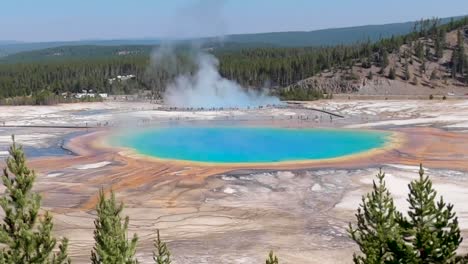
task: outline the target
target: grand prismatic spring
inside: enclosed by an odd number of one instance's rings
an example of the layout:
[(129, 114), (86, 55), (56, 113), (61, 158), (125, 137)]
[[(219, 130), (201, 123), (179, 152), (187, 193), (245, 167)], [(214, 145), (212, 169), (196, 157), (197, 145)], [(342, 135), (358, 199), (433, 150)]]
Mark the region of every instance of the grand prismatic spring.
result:
[(157, 158), (190, 161), (216, 163), (258, 163), (315, 160), (335, 158), (360, 153), (384, 146), (390, 133), (375, 131), (365, 131), (330, 129), (296, 129), (261, 127), (220, 127), (175, 126), (177, 127), (154, 128), (122, 133), (111, 138), (110, 144), (131, 149), (141, 154)]

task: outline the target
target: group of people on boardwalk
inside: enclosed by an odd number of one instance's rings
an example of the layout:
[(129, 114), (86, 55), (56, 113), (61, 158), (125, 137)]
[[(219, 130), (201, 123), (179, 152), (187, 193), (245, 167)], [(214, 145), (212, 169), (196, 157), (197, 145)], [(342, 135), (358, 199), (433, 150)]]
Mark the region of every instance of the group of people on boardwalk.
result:
[(277, 108), (287, 108), (288, 106), (284, 104), (269, 104), (265, 105), (256, 106), (236, 107), (187, 107), (167, 106), (163, 106), (156, 108), (156, 110), (165, 111), (191, 112), (212, 111), (223, 111), (244, 110), (266, 109)]

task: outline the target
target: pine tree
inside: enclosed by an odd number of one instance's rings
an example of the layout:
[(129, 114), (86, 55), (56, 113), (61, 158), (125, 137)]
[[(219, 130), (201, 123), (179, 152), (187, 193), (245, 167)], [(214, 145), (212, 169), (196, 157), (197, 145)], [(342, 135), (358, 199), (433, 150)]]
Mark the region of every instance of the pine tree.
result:
[(362, 198), (362, 201), (356, 215), (357, 225), (355, 229), (350, 222), (348, 231), (349, 235), (359, 246), (362, 255), (358, 255), (354, 254), (353, 259), (354, 263), (397, 263), (401, 259), (407, 259), (410, 252), (401, 237), (401, 230), (396, 220), (397, 212), (392, 198), (385, 184), (384, 178), (385, 174), (380, 171), (376, 177), (378, 182), (373, 181), (373, 191)]
[(379, 59), (378, 64), (380, 67), (379, 74), (383, 74), (385, 69), (388, 65), (389, 64), (388, 53), (386, 49), (380, 49), (379, 55)]
[(267, 259), (266, 260), (266, 264), (279, 264), (279, 260), (278, 260), (277, 256), (274, 255), (273, 251), (270, 251)]
[(457, 63), (456, 56), (457, 58), (456, 51), (453, 51), (452, 57), (451, 60), (451, 76), (454, 80), (456, 78), (457, 70)]
[(117, 263), (128, 264), (135, 264), (139, 262), (134, 257), (136, 249), (137, 239), (136, 233), (130, 241), (127, 238), (127, 232), (129, 221), (128, 215), (122, 220), (121, 214), (123, 209), (123, 203), (117, 204), (114, 192), (111, 190), (110, 198), (106, 199), (104, 192), (105, 191), (101, 189), (99, 193), (99, 199), (96, 210), (97, 212), (97, 218), (95, 221), (95, 232), (94, 230), (95, 245), (91, 254), (91, 259), (93, 264), (113, 264)]
[[(432, 59), (432, 55), (430, 47), (425, 47), (424, 51), (425, 53), (425, 59), (431, 60)], [(424, 58), (423, 59), (424, 61)]]
[(155, 251), (153, 253), (153, 258), (156, 264), (171, 264), (171, 260), (170, 256), (171, 256), (170, 252), (167, 247), (166, 243), (161, 241), (160, 237), (160, 233), (158, 229), (157, 231), (157, 238), (154, 242)]
[(397, 77), (396, 76), (395, 68), (391, 67), (393, 68), (390, 68), (388, 78), (389, 76), (389, 79), (393, 80)]
[(416, 57), (420, 60), (423, 60), (424, 58), (424, 53), (425, 47), (424, 49), (424, 44), (418, 41), (415, 46), (415, 53)]
[(452, 68), (452, 78), (455, 78), (457, 73), (458, 73), (463, 77), (465, 70), (466, 62), (464, 46), (464, 38), (462, 33), (461, 30), (458, 30), (457, 37), (458, 37), (457, 44), (453, 52), (451, 60)]
[(409, 69), (408, 63), (405, 64), (404, 73), (404, 77), (406, 81), (410, 80), (411, 76)]
[(409, 185), (410, 192), (407, 199), (410, 205), (407, 218), (399, 214), (397, 219), (403, 229), (404, 238), (407, 243), (413, 247), (413, 252), (415, 256), (413, 263), (450, 263), (456, 258), (456, 251), (462, 240), (457, 218), (453, 210), (453, 205), (445, 203), (442, 197), (436, 203), (436, 191), (433, 189), (431, 180), (425, 175), (421, 165), (419, 175), (419, 179), (412, 181)]
[(9, 150), (9, 156), (7, 159), (7, 168), (4, 169), (2, 178), (3, 184), (6, 188), (5, 194), (0, 199), (0, 204), (5, 214), (3, 221), (4, 222), (0, 227), (0, 242), (6, 246), (0, 251), (0, 263), (14, 264), (19, 263), (56, 264), (69, 263), (70, 261), (67, 255), (67, 249), (68, 241), (65, 237), (59, 245), (59, 252), (55, 253), (53, 251), (56, 245), (56, 240), (52, 235), (53, 224), (52, 217), (47, 211), (42, 218), (39, 214), (41, 199), (40, 195), (32, 192), (33, 185), (35, 180), (35, 172), (31, 170), (27, 167), (24, 152), (21, 146), (17, 146), (13, 136), (13, 142)]
[(435, 39), (435, 45), (434, 43), (435, 51), (435, 56), (438, 60), (439, 59), (443, 56), (443, 42), (446, 40), (442, 40), (439, 34), (441, 33), (438, 33)]
[(457, 59), (456, 57), (457, 63), (457, 72), (461, 74), (463, 76), (465, 69), (465, 63), (466, 65), (465, 58), (464, 41), (464, 37), (461, 30), (458, 30), (457, 35), (457, 48), (456, 46), (457, 54)]
[(423, 75), (426, 71), (426, 64), (425, 60), (423, 60), (419, 68), (420, 74)]
[(467, 70), (468, 66), (468, 55), (465, 55), (464, 58), (464, 62), (467, 64), (464, 69), (465, 69), (465, 74), (464, 76), (465, 84), (468, 84), (468, 68)]
[(430, 79), (430, 80), (434, 80), (438, 79), (438, 73), (437, 69), (435, 69), (431, 72)]

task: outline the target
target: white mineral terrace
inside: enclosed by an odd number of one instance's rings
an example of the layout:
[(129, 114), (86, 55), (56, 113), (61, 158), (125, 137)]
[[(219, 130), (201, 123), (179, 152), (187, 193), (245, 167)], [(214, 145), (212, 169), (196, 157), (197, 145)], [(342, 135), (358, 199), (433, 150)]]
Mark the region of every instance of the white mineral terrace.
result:
[[(418, 139), (417, 152), (393, 153), (391, 155), (408, 155), (396, 160), (387, 159), (382, 163), (372, 160), (365, 164), (329, 166), (309, 168), (303, 166), (278, 169), (222, 168), (152, 161), (123, 156), (120, 152), (91, 152), (74, 156), (67, 154), (63, 157), (47, 158), (40, 152), (30, 162), (38, 174), (36, 190), (43, 194), (43, 208), (53, 211), (56, 235), (70, 237), (69, 249), (74, 263), (87, 263), (93, 243), (93, 228), (95, 196), (100, 187), (115, 188), (118, 199), (125, 202), (125, 214), (130, 216), (130, 234), (136, 232), (139, 237), (138, 257), (141, 263), (151, 263), (152, 242), (156, 228), (160, 228), (164, 240), (168, 241), (175, 263), (263, 263), (266, 253), (272, 249), (281, 257), (281, 263), (352, 263), (352, 254), (358, 248), (348, 237), (346, 230), (363, 195), (371, 189), (373, 179), (381, 166), (385, 172), (387, 185), (394, 196), (396, 207), (406, 210), (407, 183), (418, 176), (418, 162), (427, 162), (426, 171), (431, 177), (438, 192), (446, 201), (454, 204), (465, 241), (468, 237), (468, 165), (468, 151), (456, 146), (467, 142), (458, 141), (468, 135), (468, 101), (456, 100), (385, 101), (322, 100), (303, 104), (300, 108), (276, 108), (211, 111), (174, 111), (156, 110), (161, 106), (144, 102), (113, 102), (72, 104), (52, 106), (34, 106), (0, 107), (0, 158), (5, 159), (11, 134), (15, 134), (17, 142), (24, 145), (27, 151), (37, 151), (60, 146), (63, 140), (88, 135), (84, 127), (89, 126), (89, 132), (165, 124), (169, 122), (201, 121), (240, 122), (263, 125), (278, 125), (290, 127), (340, 127), (358, 129), (378, 129), (427, 133), (432, 142), (426, 142), (425, 136)], [(344, 116), (344, 118), (330, 118), (328, 114), (310, 110), (305, 108), (321, 109)], [(442, 148), (446, 145), (452, 156), (434, 151), (433, 144)], [(78, 148), (88, 149), (86, 138), (79, 141)], [(460, 252), (468, 252), (467, 243), (463, 243)], [(399, 162), (410, 158), (413, 162)]]

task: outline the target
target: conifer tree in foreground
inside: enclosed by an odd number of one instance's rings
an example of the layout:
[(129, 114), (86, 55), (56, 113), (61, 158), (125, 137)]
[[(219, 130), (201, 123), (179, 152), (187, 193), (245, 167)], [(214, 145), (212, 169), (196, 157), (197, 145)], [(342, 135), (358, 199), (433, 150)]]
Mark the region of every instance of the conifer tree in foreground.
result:
[(442, 196), (436, 203), (436, 192), (432, 187), (432, 181), (425, 175), (421, 165), (418, 179), (413, 181), (409, 185), (410, 192), (407, 200), (410, 206), (406, 217), (396, 210), (391, 197), (385, 186), (384, 175), (380, 172), (378, 176), (379, 181), (377, 185), (374, 181), (372, 193), (364, 197), (356, 216), (358, 221), (356, 230), (350, 225), (349, 232), (352, 239), (359, 245), (362, 255), (354, 257), (354, 263), (413, 263), (417, 264), (430, 263), (466, 263), (466, 257), (456, 257), (456, 251), (462, 240), (457, 219), (453, 210), (453, 205), (444, 203)]
[(170, 256), (171, 256), (170, 252), (167, 247), (166, 243), (161, 241), (160, 237), (160, 233), (158, 229), (157, 231), (157, 237), (155, 241), (154, 242), (155, 251), (153, 253), (153, 258), (156, 264), (171, 264)]
[(273, 251), (270, 251), (270, 252), (266, 261), (266, 264), (279, 264), (279, 262), (277, 256), (274, 255)]
[(110, 198), (106, 199), (104, 192), (105, 191), (101, 189), (99, 193), (99, 199), (96, 210), (97, 212), (97, 218), (95, 221), (95, 232), (94, 230), (95, 245), (91, 254), (91, 259), (93, 264), (113, 264), (117, 263), (126, 264), (134, 264), (138, 263), (134, 255), (136, 250), (137, 238), (136, 233), (131, 240), (128, 240), (127, 235), (129, 220), (128, 216), (122, 219), (121, 214), (123, 207), (123, 203), (117, 204), (114, 192), (111, 190)]
[(396, 220), (397, 212), (392, 198), (387, 188), (384, 180), (385, 174), (380, 171), (376, 177), (378, 182), (373, 181), (373, 191), (362, 198), (362, 203), (358, 209), (356, 216), (357, 220), (357, 225), (355, 229), (350, 222), (348, 231), (351, 237), (358, 245), (363, 255), (358, 255), (354, 254), (353, 259), (354, 263), (398, 263), (397, 259), (410, 253), (409, 249), (403, 242), (401, 238), (401, 230)]
[(59, 252), (55, 253), (53, 251), (56, 245), (56, 240), (52, 235), (53, 224), (52, 217), (47, 211), (42, 218), (39, 214), (41, 199), (40, 195), (32, 192), (32, 188), (35, 180), (35, 173), (27, 167), (24, 152), (21, 146), (17, 146), (13, 137), (13, 142), (9, 150), (9, 156), (6, 161), (7, 167), (3, 170), (2, 182), (6, 189), (5, 194), (0, 199), (0, 204), (5, 214), (3, 221), (0, 227), (0, 243), (5, 245), (0, 254), (0, 263), (14, 264), (21, 263), (27, 264), (32, 263), (38, 264), (47, 263), (56, 264), (69, 263), (70, 261), (67, 255), (67, 247), (68, 241), (65, 237), (59, 245)]
[(456, 251), (462, 240), (457, 218), (453, 210), (453, 205), (445, 203), (442, 197), (436, 203), (436, 191), (432, 188), (432, 183), (428, 176), (425, 176), (422, 166), (420, 166), (419, 179), (412, 181), (409, 185), (410, 192), (407, 200), (410, 204), (408, 214), (408, 218), (399, 214), (398, 219), (404, 231), (404, 239), (408, 244), (412, 246), (415, 258), (411, 263), (449, 263), (453, 262), (456, 256)]

